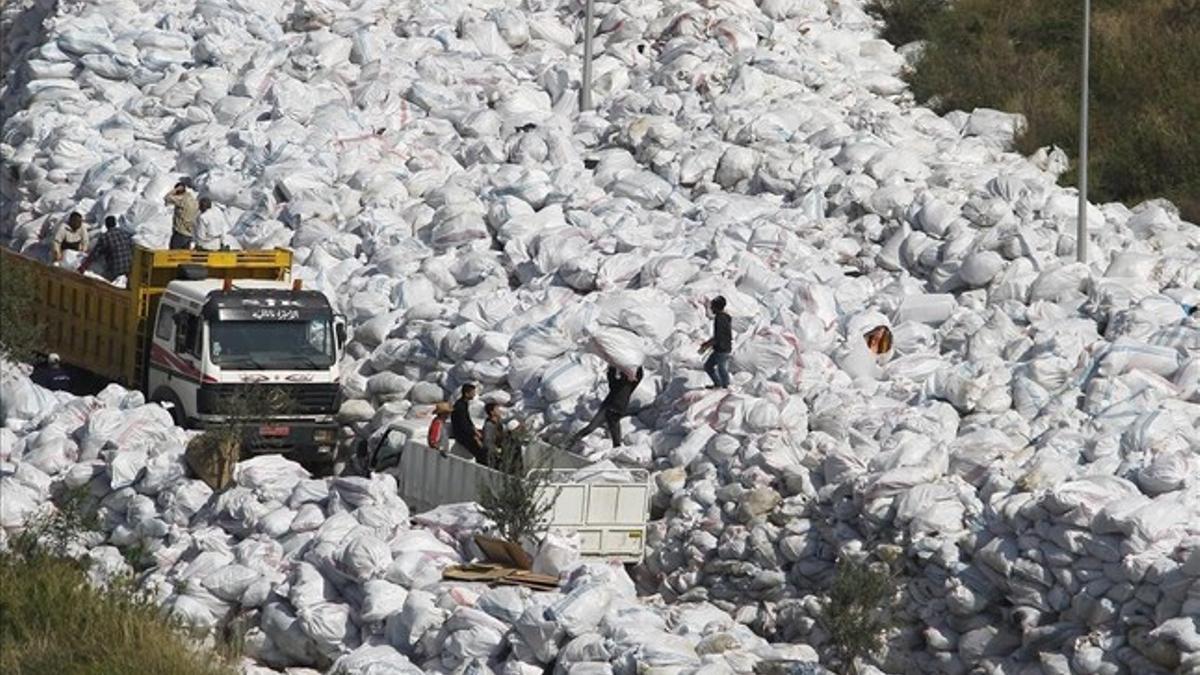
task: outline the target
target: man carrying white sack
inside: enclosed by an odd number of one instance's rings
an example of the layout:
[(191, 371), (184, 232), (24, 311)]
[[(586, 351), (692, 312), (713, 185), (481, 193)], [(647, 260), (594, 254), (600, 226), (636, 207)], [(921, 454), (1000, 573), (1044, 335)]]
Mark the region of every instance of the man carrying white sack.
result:
[(628, 405), (632, 394), (644, 377), (644, 369), (639, 366), (634, 377), (630, 377), (627, 373), (610, 364), (607, 374), (609, 393), (602, 402), (598, 411), (589, 424), (571, 437), (567, 447), (572, 447), (603, 424), (607, 428), (614, 448), (622, 446), (621, 418), (628, 415)]

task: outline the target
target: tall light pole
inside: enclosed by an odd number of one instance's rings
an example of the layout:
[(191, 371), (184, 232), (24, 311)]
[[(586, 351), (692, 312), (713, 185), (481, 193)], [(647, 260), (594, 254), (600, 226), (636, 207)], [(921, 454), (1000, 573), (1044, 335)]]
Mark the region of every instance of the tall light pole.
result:
[(1090, 8), (1091, 0), (1084, 0), (1083, 38), (1082, 44), (1080, 126), (1079, 165), (1079, 198), (1077, 232), (1077, 261), (1083, 263), (1087, 262), (1088, 227), (1087, 223), (1088, 157), (1089, 70), (1090, 46)]
[(584, 52), (580, 98), (580, 111), (590, 110), (592, 106), (591, 95), (592, 63), (594, 29), (593, 24), (593, 0), (585, 0)]

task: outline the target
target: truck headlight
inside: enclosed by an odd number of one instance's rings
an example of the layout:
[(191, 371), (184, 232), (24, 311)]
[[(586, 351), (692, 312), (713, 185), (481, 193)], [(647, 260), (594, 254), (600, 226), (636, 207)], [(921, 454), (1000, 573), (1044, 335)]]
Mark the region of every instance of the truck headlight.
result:
[(318, 443), (333, 443), (335, 440), (335, 430), (329, 429), (319, 429), (314, 432), (314, 440)]

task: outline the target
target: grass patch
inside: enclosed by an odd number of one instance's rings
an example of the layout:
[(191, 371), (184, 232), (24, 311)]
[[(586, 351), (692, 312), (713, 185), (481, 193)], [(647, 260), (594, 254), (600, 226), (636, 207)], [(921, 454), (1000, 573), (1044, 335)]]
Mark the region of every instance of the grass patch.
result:
[(897, 47), (925, 38), (927, 33), (925, 26), (928, 19), (946, 9), (949, 0), (871, 0), (866, 6), (866, 10), (871, 16), (884, 22), (884, 26), (880, 36)]
[[(1093, 0), (1089, 195), (1095, 201), (1121, 201), (1131, 205), (1156, 197), (1168, 197), (1179, 207), (1185, 220), (1200, 222), (1200, 122), (1200, 0)], [(884, 35), (897, 44), (919, 39), (928, 43), (908, 79), (918, 100), (931, 102), (938, 111), (990, 107), (1025, 114), (1029, 129), (1018, 141), (1018, 150), (1028, 154), (1043, 146), (1056, 145), (1074, 156), (1077, 151), (1082, 4), (1079, 0), (960, 0), (940, 6), (932, 0), (875, 0), (872, 12), (887, 23)], [(1077, 185), (1077, 166), (1062, 177), (1063, 184)]]
[(232, 675), (235, 671), (218, 656), (188, 643), (149, 600), (137, 593), (133, 578), (118, 579), (107, 589), (94, 589), (87, 582), (84, 564), (65, 556), (97, 523), (85, 490), (75, 490), (61, 496), (53, 513), (38, 519), (9, 541), (9, 550), (0, 554), (0, 673), (15, 675), (123, 675), (127, 674)]
[(0, 556), (0, 672), (16, 675), (153, 674), (206, 675), (231, 675), (234, 671), (217, 662), (212, 656), (189, 647), (158, 615), (156, 609), (126, 589), (99, 591), (88, 587), (84, 573), (75, 562), (50, 556), (30, 557), (4, 554)]

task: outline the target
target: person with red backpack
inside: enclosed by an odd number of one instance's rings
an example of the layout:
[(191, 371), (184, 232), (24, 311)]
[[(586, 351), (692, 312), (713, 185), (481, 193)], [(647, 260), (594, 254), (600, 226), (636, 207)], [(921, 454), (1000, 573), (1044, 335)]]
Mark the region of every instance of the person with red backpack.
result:
[(429, 447), (445, 455), (449, 453), (450, 435), (447, 431), (446, 424), (453, 410), (452, 406), (446, 401), (435, 403), (434, 412), (435, 416), (430, 425), (427, 438)]

